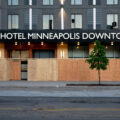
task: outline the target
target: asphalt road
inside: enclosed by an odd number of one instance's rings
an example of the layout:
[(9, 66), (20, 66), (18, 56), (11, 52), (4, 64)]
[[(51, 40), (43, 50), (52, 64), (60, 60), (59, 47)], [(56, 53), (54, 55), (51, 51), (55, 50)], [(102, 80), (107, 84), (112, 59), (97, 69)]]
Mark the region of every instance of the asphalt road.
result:
[(120, 98), (99, 98), (93, 97), (95, 98), (87, 97), (83, 98), (78, 97), (74, 98), (70, 97), (63, 97), (65, 98), (59, 97), (61, 98), (55, 97), (0, 97), (0, 120), (120, 120)]

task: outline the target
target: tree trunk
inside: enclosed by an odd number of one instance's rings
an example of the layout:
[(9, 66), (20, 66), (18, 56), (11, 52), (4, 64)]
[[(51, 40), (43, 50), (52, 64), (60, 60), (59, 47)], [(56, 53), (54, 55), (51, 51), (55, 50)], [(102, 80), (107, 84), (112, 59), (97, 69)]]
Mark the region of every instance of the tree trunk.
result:
[(100, 70), (98, 70), (99, 82), (99, 86), (101, 83), (100, 74)]

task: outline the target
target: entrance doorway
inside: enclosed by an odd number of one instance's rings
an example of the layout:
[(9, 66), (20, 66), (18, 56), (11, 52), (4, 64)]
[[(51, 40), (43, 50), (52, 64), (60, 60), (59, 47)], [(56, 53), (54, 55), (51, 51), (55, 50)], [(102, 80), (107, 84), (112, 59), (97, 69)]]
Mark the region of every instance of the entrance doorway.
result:
[(28, 62), (26, 61), (21, 61), (21, 80), (27, 80), (28, 70)]

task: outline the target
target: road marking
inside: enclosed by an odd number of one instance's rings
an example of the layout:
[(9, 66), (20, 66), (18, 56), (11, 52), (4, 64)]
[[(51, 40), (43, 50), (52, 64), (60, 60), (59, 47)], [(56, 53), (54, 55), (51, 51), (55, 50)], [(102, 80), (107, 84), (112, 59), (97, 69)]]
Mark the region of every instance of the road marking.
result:
[[(67, 112), (72, 111), (97, 111), (95, 112), (103, 111), (101, 112), (109, 111), (107, 112), (111, 111), (115, 112), (113, 111), (120, 111), (120, 108), (58, 108), (54, 109), (44, 108), (33, 108), (28, 110), (35, 111), (40, 111), (53, 112), (62, 112), (69, 111)], [(21, 107), (16, 108), (10, 107), (0, 107), (0, 111), (22, 111), (26, 109), (23, 108), (19, 108)]]
[(40, 108), (42, 109), (36, 108), (32, 109), (35, 110), (42, 111), (55, 112), (59, 111), (57, 112), (62, 111), (120, 111), (120, 109), (114, 108), (68, 108), (54, 109), (50, 109), (44, 108), (46, 109), (42, 108), (44, 109)]
[(22, 111), (24, 109), (21, 108), (17, 108), (7, 107), (3, 107), (1, 108), (0, 106), (0, 111)]

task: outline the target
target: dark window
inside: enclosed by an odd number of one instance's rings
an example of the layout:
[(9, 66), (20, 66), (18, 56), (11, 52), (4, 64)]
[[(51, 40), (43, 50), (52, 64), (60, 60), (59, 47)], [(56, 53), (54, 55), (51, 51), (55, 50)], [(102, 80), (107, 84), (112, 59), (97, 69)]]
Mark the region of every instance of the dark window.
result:
[(37, 29), (38, 17), (37, 10), (35, 9), (33, 9), (32, 14), (32, 29)]
[(101, 5), (101, 0), (96, 0), (96, 5)]
[(33, 53), (33, 57), (36, 58), (54, 58), (54, 50), (34, 50)]
[(93, 5), (93, 0), (88, 0), (88, 5)]
[[(88, 5), (93, 5), (93, 0), (88, 0)], [(96, 0), (96, 5), (100, 5), (101, 4), (101, 0)]]
[(29, 9), (25, 9), (24, 12), (24, 29), (29, 29)]
[(88, 29), (93, 29), (93, 9), (88, 9), (87, 13), (88, 25)]
[(37, 4), (37, 0), (32, 0), (32, 5), (36, 5)]
[(29, 5), (29, 0), (24, 0), (24, 5)]

